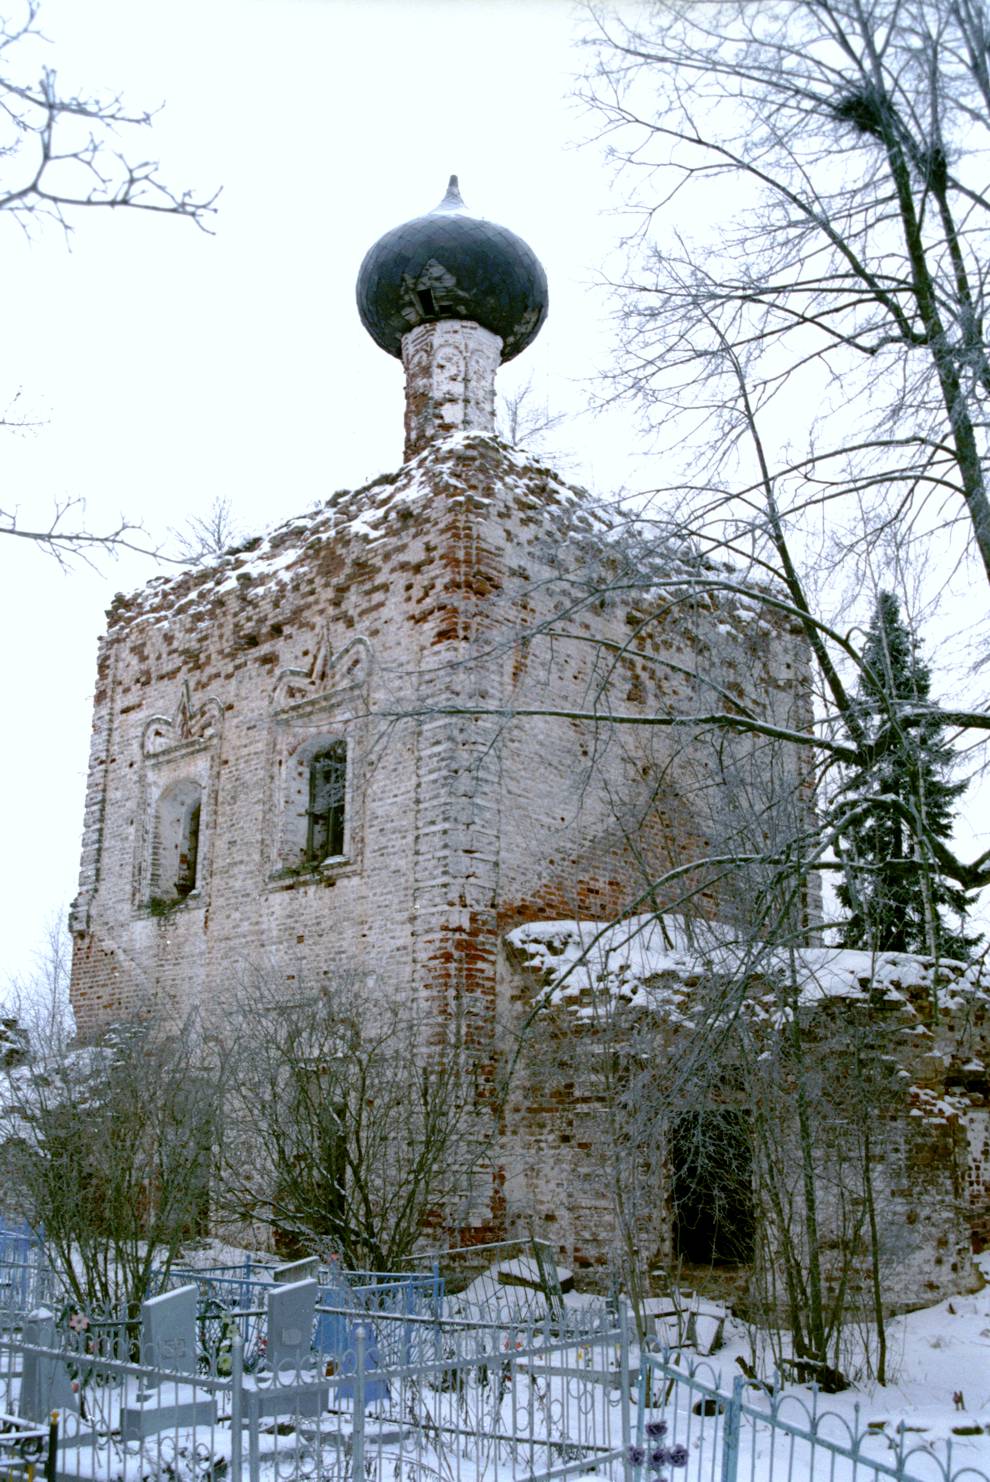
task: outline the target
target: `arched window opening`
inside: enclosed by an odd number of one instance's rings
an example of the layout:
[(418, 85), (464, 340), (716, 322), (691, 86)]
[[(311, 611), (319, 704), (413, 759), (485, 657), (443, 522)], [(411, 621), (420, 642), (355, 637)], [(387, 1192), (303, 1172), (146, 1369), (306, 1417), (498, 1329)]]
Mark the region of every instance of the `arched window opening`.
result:
[(175, 886), (176, 894), (183, 898), (189, 895), (196, 887), (201, 809), (201, 803), (198, 799), (190, 805), (183, 817), (179, 848), (177, 872)]
[(198, 877), (200, 829), (202, 805), (202, 790), (198, 783), (187, 781), (175, 785), (163, 794), (158, 804), (152, 874), (153, 896), (160, 900), (183, 900), (197, 889)]
[(306, 863), (317, 865), (328, 859), (343, 856), (345, 846), (346, 750), (346, 744), (341, 740), (322, 748), (311, 757), (309, 767), (309, 795), (307, 818)]

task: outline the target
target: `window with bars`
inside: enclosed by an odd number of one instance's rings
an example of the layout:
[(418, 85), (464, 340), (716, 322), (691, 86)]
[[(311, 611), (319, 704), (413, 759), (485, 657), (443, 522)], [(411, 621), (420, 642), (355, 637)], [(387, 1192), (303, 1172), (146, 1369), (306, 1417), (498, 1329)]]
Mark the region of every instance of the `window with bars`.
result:
[(311, 757), (309, 765), (309, 798), (307, 812), (306, 863), (313, 865), (343, 855), (345, 851), (346, 775), (346, 742), (336, 741), (322, 748)]

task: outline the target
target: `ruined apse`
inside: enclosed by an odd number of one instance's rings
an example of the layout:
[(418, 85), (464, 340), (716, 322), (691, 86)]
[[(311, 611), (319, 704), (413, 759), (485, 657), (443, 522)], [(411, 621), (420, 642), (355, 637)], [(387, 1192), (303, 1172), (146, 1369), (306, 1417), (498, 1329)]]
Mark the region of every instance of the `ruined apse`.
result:
[[(372, 337), (406, 372), (405, 462), (358, 490), (341, 492), (207, 565), (114, 599), (99, 652), (79, 891), (72, 910), (72, 1000), (82, 1036), (137, 1015), (228, 1010), (240, 972), (262, 970), (288, 993), (345, 977), (357, 993), (409, 997), (434, 1018), (439, 1038), (455, 1015), (468, 1043), (482, 1102), (493, 1106), (505, 1031), (519, 999), (506, 935), (522, 925), (566, 918), (601, 919), (684, 902), (686, 879), (644, 895), (650, 882), (706, 852), (738, 824), (740, 779), (762, 765), (761, 779), (809, 802), (808, 783), (776, 755), (757, 763), (749, 752), (665, 725), (612, 724), (614, 715), (651, 722), (709, 707), (713, 686), (782, 726), (807, 719), (803, 642), (784, 620), (758, 620), (751, 603), (689, 598), (699, 570), (691, 553), (656, 540), (648, 552), (584, 490), (564, 482), (539, 459), (494, 434), (495, 373), (536, 338), (548, 314), (547, 277), (532, 250), (513, 233), (468, 212), (453, 181), (436, 209), (386, 234), (368, 253), (358, 279), (358, 312)], [(471, 1234), (496, 1236), (532, 1221), (526, 1190), (516, 1198), (496, 1143)], [(714, 919), (739, 911), (723, 881), (690, 879), (692, 910)], [(554, 1236), (568, 1258), (586, 1241), (575, 1212)]]

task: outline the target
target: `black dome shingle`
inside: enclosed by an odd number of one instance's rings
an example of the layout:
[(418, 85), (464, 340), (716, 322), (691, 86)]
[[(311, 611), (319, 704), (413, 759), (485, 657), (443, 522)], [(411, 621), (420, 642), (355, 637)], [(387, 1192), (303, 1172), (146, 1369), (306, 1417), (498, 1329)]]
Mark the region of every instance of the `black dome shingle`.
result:
[(523, 240), (504, 227), (468, 214), (459, 193), (456, 176), (452, 176), (446, 197), (432, 212), (397, 227), (385, 234), (366, 254), (357, 281), (357, 303), (362, 322), (379, 347), (400, 358), (402, 337), (419, 324), (451, 319), (472, 320), (503, 339), (502, 362), (512, 359), (532, 342), (547, 316), (548, 294), (546, 277), (539, 260)]

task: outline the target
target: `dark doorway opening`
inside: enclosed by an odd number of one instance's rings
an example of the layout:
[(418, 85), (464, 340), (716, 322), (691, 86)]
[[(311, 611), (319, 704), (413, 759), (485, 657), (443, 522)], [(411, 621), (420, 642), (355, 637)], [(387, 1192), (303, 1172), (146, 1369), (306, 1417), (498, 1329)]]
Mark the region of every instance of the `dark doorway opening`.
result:
[(672, 1123), (670, 1153), (675, 1255), (681, 1260), (695, 1265), (736, 1266), (752, 1262), (755, 1223), (752, 1183), (752, 1148), (746, 1116), (735, 1108), (717, 1108), (682, 1114)]

